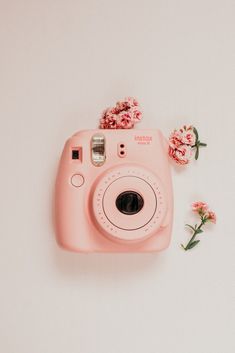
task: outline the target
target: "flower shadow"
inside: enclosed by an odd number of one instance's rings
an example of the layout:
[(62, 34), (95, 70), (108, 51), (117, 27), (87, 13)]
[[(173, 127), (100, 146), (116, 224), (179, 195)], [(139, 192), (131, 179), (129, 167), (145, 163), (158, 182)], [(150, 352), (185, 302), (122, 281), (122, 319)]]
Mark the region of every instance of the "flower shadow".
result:
[(182, 165), (181, 165), (177, 163), (173, 160), (169, 158), (170, 164), (171, 168), (172, 167), (176, 174), (180, 174), (184, 172), (185, 172), (188, 166), (188, 164)]

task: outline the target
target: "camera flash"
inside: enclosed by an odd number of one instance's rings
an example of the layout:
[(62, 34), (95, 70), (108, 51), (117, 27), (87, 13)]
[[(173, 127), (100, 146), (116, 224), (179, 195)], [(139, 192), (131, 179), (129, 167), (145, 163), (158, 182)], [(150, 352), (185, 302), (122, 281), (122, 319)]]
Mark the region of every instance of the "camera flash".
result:
[(98, 166), (98, 167), (103, 165), (105, 161), (106, 157), (105, 152), (105, 140), (104, 135), (100, 134), (97, 134), (93, 136), (91, 142), (91, 158), (93, 165)]

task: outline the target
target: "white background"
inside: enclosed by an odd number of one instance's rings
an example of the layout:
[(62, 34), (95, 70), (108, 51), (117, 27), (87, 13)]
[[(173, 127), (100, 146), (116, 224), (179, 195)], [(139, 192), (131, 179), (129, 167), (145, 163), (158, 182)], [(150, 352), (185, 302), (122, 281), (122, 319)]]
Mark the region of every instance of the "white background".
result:
[[(84, 0), (0, 0), (0, 150), (1, 160), (0, 206), (1, 224), (0, 287), (0, 351), (7, 353), (231, 353), (235, 350), (232, 334), (232, 317), (234, 290), (233, 262), (234, 230), (234, 207), (235, 65), (235, 0), (148, 0), (144, 1)], [(144, 117), (138, 128), (161, 128), (166, 136), (175, 128), (184, 123), (192, 123), (199, 129), (201, 140), (208, 143), (208, 147), (202, 150), (199, 160), (186, 168), (173, 168), (175, 211), (173, 236), (170, 248), (159, 254), (79, 255), (63, 251), (56, 245), (52, 220), (52, 196), (58, 160), (65, 140), (77, 130), (96, 127), (101, 111), (127, 95), (135, 96), (142, 105)], [(218, 216), (218, 223), (207, 227), (201, 238), (201, 244), (190, 252), (184, 253), (178, 245), (190, 237), (183, 224), (194, 220), (190, 210), (191, 203), (197, 200), (207, 201)]]

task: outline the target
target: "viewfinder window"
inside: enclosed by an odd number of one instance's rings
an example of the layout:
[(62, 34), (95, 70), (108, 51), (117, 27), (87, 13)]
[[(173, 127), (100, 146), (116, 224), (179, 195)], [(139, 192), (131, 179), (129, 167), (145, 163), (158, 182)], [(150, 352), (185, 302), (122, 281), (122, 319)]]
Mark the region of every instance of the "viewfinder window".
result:
[(77, 160), (79, 159), (79, 150), (72, 150), (72, 159)]

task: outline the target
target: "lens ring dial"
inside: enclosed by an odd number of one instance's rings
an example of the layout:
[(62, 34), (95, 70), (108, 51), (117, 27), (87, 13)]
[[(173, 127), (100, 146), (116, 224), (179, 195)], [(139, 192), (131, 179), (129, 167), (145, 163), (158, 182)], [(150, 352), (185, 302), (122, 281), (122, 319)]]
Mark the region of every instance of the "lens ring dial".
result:
[[(146, 239), (159, 230), (166, 214), (167, 205), (164, 188), (159, 178), (149, 170), (136, 166), (125, 165), (107, 170), (98, 180), (98, 184), (94, 185), (92, 193), (92, 210), (97, 225), (103, 234), (114, 240), (119, 241), (136, 242)], [(131, 191), (140, 195), (144, 200), (141, 210), (132, 214), (121, 213), (116, 204), (116, 201), (120, 194)]]

